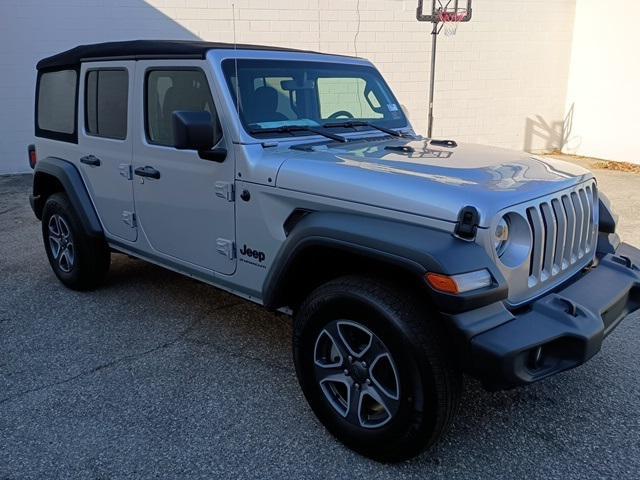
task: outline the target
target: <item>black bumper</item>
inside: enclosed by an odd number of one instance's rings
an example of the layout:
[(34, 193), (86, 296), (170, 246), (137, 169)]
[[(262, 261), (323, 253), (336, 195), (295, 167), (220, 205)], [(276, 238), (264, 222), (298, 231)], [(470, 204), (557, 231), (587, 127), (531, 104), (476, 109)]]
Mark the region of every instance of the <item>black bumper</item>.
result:
[(603, 340), (626, 316), (640, 307), (640, 250), (622, 243), (614, 254), (608, 254), (602, 257), (597, 267), (590, 270), (570, 285), (540, 298), (519, 313), (509, 311), (500, 303), (450, 317), (457, 330), (465, 337), (467, 349), (467, 372), (481, 379), (487, 389), (503, 389), (534, 382), (584, 363), (599, 351)]

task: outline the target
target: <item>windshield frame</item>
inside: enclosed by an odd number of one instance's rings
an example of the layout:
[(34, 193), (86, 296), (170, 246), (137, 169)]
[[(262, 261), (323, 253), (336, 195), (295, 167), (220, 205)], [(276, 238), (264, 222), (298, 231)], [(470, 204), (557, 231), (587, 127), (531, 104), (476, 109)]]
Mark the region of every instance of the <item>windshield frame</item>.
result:
[[(228, 57), (222, 58), (219, 65), (222, 76), (222, 82), (225, 86), (239, 126), (245, 135), (260, 141), (271, 138), (282, 140), (295, 139), (299, 137), (315, 137), (321, 135), (310, 130), (300, 129), (300, 130), (279, 132), (276, 128), (265, 127), (265, 131), (261, 132), (250, 126), (243, 117), (242, 111), (238, 109), (237, 98), (234, 84), (236, 61), (239, 71), (248, 64), (257, 63), (265, 63), (265, 69), (279, 67), (277, 64), (296, 63), (308, 64), (311, 69), (315, 64), (319, 68), (334, 67), (338, 72), (348, 73), (349, 70), (360, 70), (374, 76), (390, 102), (397, 106), (398, 117), (391, 126), (388, 119), (369, 118), (363, 119), (357, 117), (350, 119), (318, 119), (318, 128), (323, 130), (326, 123), (340, 123), (346, 120), (357, 122), (379, 123), (384, 127), (395, 130), (406, 130), (410, 125), (401, 105), (398, 101), (394, 93), (380, 72), (369, 62), (354, 58), (352, 62), (345, 62), (343, 57), (338, 60), (331, 57), (319, 61), (318, 56), (322, 54), (315, 54), (310, 58), (260, 58), (239, 56), (235, 58)], [(342, 134), (383, 133), (373, 127), (364, 125), (357, 128), (345, 126), (332, 126), (328, 129), (331, 133)], [(294, 127), (301, 124), (292, 123), (283, 125)], [(344, 78), (351, 78), (346, 74)]]

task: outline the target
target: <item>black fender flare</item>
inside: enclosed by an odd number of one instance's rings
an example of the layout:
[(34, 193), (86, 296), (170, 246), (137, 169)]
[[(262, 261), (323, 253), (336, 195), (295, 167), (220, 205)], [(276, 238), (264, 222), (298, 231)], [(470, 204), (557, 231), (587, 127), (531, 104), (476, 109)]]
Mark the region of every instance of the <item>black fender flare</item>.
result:
[(441, 311), (452, 312), (462, 311), (496, 302), (507, 298), (507, 285), (505, 279), (482, 247), (475, 243), (455, 238), (451, 233), (419, 225), (356, 214), (332, 212), (311, 212), (304, 216), (293, 228), (276, 256), (263, 285), (262, 293), (263, 303), (267, 308), (276, 309), (282, 307), (283, 292), (281, 288), (298, 257), (308, 249), (328, 247), (340, 249), (402, 268), (409, 274), (418, 276), (423, 280), (425, 273), (430, 272), (450, 275), (469, 272), (485, 268), (490, 271), (495, 281), (493, 286), (478, 291), (455, 295), (444, 294), (430, 289), (432, 300)]
[(104, 237), (103, 229), (98, 216), (79, 171), (73, 163), (56, 157), (47, 157), (37, 162), (34, 172), (33, 190), (30, 200), (33, 211), (38, 219), (42, 219), (42, 212), (51, 187), (51, 176), (58, 181), (62, 187), (79, 218), (86, 234), (92, 237)]

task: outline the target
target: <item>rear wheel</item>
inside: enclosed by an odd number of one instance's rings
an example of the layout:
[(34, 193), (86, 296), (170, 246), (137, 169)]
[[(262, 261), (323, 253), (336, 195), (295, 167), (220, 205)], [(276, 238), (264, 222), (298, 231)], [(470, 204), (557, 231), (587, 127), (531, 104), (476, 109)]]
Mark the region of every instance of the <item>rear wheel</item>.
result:
[(392, 286), (375, 280), (358, 277), (345, 277), (328, 283), (315, 290), (296, 313), (294, 332), (294, 360), (299, 381), (310, 406), (327, 429), (350, 448), (379, 461), (400, 461), (414, 456), (437, 441), (449, 426), (457, 409), (461, 386), (461, 375), (450, 355), (446, 342), (436, 318), (424, 304)]
[(110, 262), (110, 251), (103, 239), (90, 237), (85, 234), (80, 222), (65, 193), (55, 193), (48, 198), (43, 209), (42, 224), (43, 239), (49, 262), (54, 272), (60, 281), (68, 287), (77, 290), (88, 290), (96, 288), (103, 280), (109, 268)]

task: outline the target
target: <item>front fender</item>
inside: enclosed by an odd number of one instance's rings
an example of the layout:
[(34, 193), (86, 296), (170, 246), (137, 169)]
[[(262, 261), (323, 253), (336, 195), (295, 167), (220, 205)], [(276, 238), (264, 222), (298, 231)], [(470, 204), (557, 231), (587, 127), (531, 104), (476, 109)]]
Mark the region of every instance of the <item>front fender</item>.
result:
[(457, 295), (445, 294), (429, 289), (435, 305), (442, 311), (457, 312), (475, 308), (507, 298), (507, 286), (504, 278), (480, 245), (455, 238), (451, 233), (418, 225), (361, 215), (331, 212), (312, 212), (303, 217), (293, 228), (277, 255), (263, 287), (263, 302), (267, 307), (278, 308), (283, 294), (278, 287), (284, 285), (288, 274), (297, 260), (307, 249), (328, 247), (340, 249), (401, 268), (410, 275), (419, 276), (422, 280), (426, 271), (450, 275), (484, 269), (489, 270), (495, 281), (492, 287)]

